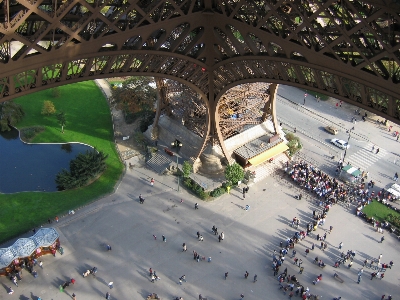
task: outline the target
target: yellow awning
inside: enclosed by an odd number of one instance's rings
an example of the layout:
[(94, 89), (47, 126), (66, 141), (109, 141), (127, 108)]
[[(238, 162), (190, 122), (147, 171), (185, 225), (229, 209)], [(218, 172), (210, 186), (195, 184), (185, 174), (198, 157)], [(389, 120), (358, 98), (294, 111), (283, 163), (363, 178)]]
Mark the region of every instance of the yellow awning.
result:
[(260, 164), (281, 153), (282, 153), (288, 149), (289, 149), (287, 145), (285, 143), (281, 143), (256, 156), (250, 159), (249, 160), (249, 161), (253, 167)]

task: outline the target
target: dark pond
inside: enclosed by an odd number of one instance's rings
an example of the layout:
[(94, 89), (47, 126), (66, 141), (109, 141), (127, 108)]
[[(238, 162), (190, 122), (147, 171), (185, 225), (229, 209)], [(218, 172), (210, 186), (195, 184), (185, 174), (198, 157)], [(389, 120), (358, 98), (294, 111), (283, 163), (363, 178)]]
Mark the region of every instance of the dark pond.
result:
[(64, 168), (69, 170), (69, 162), (73, 159), (80, 153), (84, 153), (92, 148), (89, 146), (77, 143), (59, 144), (34, 144), (32, 145), (23, 143), (19, 138), (19, 132), (15, 128), (8, 132), (0, 132), (0, 193), (12, 193), (26, 191), (46, 191), (48, 192), (57, 191), (55, 180), (56, 174)]

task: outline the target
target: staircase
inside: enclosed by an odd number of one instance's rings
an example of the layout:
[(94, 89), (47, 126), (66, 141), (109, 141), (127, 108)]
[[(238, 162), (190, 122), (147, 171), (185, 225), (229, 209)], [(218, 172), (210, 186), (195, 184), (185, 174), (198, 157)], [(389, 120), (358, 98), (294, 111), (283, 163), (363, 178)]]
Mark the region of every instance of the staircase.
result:
[(155, 152), (150, 159), (146, 162), (148, 166), (152, 168), (153, 170), (159, 174), (163, 172), (169, 167), (172, 162), (172, 160), (161, 152)]
[(276, 170), (281, 169), (285, 167), (288, 160), (289, 160), (287, 156), (283, 153), (280, 154), (276, 156), (275, 155), (273, 162), (271, 163), (267, 161), (255, 167), (250, 167), (249, 170), (253, 172), (255, 172), (254, 183), (256, 183), (271, 175), (272, 174), (274, 174)]

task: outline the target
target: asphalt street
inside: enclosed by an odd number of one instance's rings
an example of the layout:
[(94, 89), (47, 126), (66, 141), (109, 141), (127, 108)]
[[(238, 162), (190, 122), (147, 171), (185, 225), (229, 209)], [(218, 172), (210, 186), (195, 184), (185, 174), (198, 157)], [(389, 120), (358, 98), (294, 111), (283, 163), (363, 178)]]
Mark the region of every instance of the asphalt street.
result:
[[(367, 122), (363, 122), (360, 116), (356, 116), (357, 120), (355, 125), (351, 120), (354, 116), (355, 106), (345, 103), (340, 107), (336, 107), (337, 101), (333, 99), (319, 102), (312, 96), (308, 95), (304, 106), (304, 91), (293, 87), (280, 85), (278, 90), (277, 107), (278, 120), (283, 123), (283, 127), (292, 131), (296, 128), (304, 146), (300, 156), (321, 167), (324, 171), (333, 175), (335, 171), (337, 161), (344, 156), (344, 151), (331, 144), (330, 139), (335, 138), (347, 141), (349, 137), (348, 131), (354, 126), (355, 128), (350, 134), (349, 142), (350, 146), (346, 154), (345, 161), (362, 170), (369, 173), (369, 178), (375, 181), (379, 187), (385, 188), (393, 183), (392, 179), (395, 172), (400, 172), (400, 144), (392, 135), (393, 131), (400, 131), (400, 127), (394, 123), (390, 133), (384, 125), (377, 125), (374, 120), (381, 118), (367, 112), (369, 117)], [(329, 134), (324, 128), (329, 125), (334, 125), (340, 132), (336, 135)], [(375, 154), (377, 148), (379, 148), (379, 153)], [(335, 160), (330, 158), (335, 155)], [(374, 145), (375, 150), (371, 151)]]

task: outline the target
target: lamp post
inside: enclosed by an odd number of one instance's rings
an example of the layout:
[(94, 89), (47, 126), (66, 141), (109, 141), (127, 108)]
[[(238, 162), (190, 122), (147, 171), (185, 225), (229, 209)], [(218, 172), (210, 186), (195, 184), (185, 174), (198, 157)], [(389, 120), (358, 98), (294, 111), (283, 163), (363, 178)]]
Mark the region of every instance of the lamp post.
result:
[(178, 159), (178, 155), (176, 155), (177, 159), (177, 165), (178, 177), (177, 175), (178, 186), (177, 190), (179, 193), (180, 181), (179, 174), (179, 170), (178, 165), (179, 167)]
[(177, 170), (178, 174), (177, 178), (178, 182), (178, 186), (177, 190), (179, 193), (180, 184), (179, 167), (179, 159), (178, 154), (180, 149), (183, 145), (183, 144), (176, 140), (175, 142), (171, 143), (171, 145), (176, 147), (177, 148), (176, 155)]

